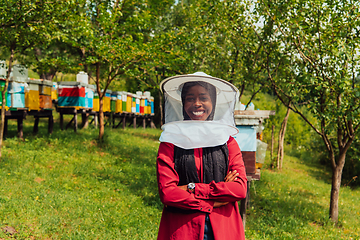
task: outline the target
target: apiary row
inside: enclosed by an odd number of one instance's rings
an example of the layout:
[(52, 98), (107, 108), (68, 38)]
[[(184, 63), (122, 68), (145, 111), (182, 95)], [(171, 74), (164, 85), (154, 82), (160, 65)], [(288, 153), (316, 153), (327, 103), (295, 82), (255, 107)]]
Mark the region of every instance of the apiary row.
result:
[[(98, 112), (100, 107), (99, 100), (99, 95), (95, 89), (95, 85), (92, 85), (80, 82), (53, 82), (45, 80), (26, 79), (11, 80), (5, 93), (6, 103), (6, 110), (13, 110), (25, 108), (30, 111), (35, 110), (53, 109), (53, 101), (57, 103), (57, 108), (65, 108), (88, 109)], [(103, 111), (117, 113), (133, 113), (137, 115), (154, 115), (154, 99), (149, 92), (137, 92), (137, 94), (121, 91), (116, 91), (106, 90), (103, 100)], [(5, 79), (0, 79), (0, 86), (4, 91)], [(2, 99), (0, 94), (0, 105), (2, 108)]]
[[(92, 109), (93, 111), (98, 112), (100, 106), (99, 99), (99, 95), (96, 90), (94, 85), (92, 85), (80, 82), (59, 82), (53, 84), (53, 99), (57, 101), (58, 108)], [(150, 92), (137, 92), (137, 94), (121, 91), (116, 91), (106, 90), (105, 95), (103, 98), (103, 112), (126, 113), (133, 113), (137, 115), (154, 115), (154, 98), (150, 96)]]
[[(31, 111), (34, 110), (43, 110), (52, 109), (52, 103), (51, 94), (53, 82), (45, 80), (28, 80), (18, 79), (9, 81), (8, 87), (5, 92), (6, 104), (5, 108), (8, 110), (26, 109)], [(0, 79), (0, 87), (2, 91), (4, 91), (5, 85), (5, 79)], [(3, 107), (3, 100), (0, 94), (0, 106)]]

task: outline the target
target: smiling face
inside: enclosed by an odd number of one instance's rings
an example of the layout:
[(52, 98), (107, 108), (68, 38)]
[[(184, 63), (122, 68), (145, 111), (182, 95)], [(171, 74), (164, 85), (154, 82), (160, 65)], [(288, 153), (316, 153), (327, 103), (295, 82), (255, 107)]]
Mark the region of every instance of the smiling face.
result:
[(201, 120), (205, 121), (211, 113), (213, 108), (213, 106), (209, 92), (203, 87), (199, 85), (195, 85), (189, 89), (185, 96), (184, 103), (184, 110), (190, 118), (192, 120)]

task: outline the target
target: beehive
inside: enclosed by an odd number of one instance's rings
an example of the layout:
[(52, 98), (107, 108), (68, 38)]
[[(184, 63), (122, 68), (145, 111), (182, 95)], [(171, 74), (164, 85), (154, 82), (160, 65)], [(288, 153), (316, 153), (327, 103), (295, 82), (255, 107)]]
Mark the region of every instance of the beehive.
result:
[(106, 90), (105, 95), (103, 98), (103, 112), (111, 112), (111, 95), (112, 91), (110, 90)]
[(154, 115), (154, 97), (150, 97), (150, 114), (153, 115)]
[(40, 110), (40, 89), (41, 81), (39, 80), (35, 80), (31, 79), (27, 81), (28, 86), (28, 90), (29, 91), (25, 92), (25, 107), (29, 109), (27, 110), (33, 111), (31, 110), (36, 110), (36, 111)]
[(68, 108), (69, 107), (73, 107), (77, 109), (86, 108), (85, 101), (86, 103), (85, 98), (86, 92), (85, 90), (86, 84), (85, 84), (81, 82), (59, 82), (58, 91), (58, 107)]
[(94, 94), (93, 103), (93, 111), (99, 112), (100, 105), (99, 102), (99, 95), (95, 90)]
[(136, 95), (135, 94), (131, 94), (131, 112), (135, 114), (136, 114)]
[(11, 108), (25, 108), (25, 93), (28, 89), (27, 80), (28, 82), (28, 71), (26, 67), (22, 65), (14, 65), (11, 78), (10, 79), (7, 91), (8, 91), (7, 98), (7, 105)]
[(127, 112), (127, 92), (122, 92), (121, 99), (122, 97), (122, 112)]
[(135, 94), (134, 97), (135, 97), (136, 109), (135, 113), (138, 115), (140, 114), (140, 104), (141, 96)]
[(85, 85), (85, 108), (89, 109), (93, 109), (94, 105), (93, 107), (94, 99), (95, 87), (94, 85), (86, 84)]
[(51, 95), (53, 82), (46, 80), (42, 80), (40, 86), (40, 95), (39, 93), (40, 101), (40, 109), (51, 109), (52, 107), (52, 102)]
[(126, 93), (126, 100), (127, 98), (126, 103), (126, 112), (131, 113), (132, 111), (132, 103), (133, 101), (132, 102), (133, 97), (132, 99), (132, 94), (130, 93)]
[(140, 99), (140, 115), (145, 115), (146, 113), (146, 106), (145, 99), (146, 101), (146, 96), (141, 96)]
[[(1, 91), (4, 91), (5, 90), (5, 99), (7, 99), (7, 89), (6, 91), (5, 88), (6, 79), (0, 78), (0, 85)], [(3, 103), (2, 99), (2, 95), (0, 91), (0, 110), (2, 107), (2, 103)], [(5, 109), (8, 110), (8, 108), (6, 105)]]
[(116, 111), (116, 104), (118, 92), (114, 91), (111, 93), (111, 97), (110, 106), (111, 112), (115, 113)]
[(122, 98), (123, 92), (118, 92), (120, 91), (114, 93), (116, 93), (116, 101), (115, 112), (117, 113), (121, 113), (122, 111)]
[[(3, 89), (5, 88), (6, 78), (6, 62), (4, 61), (0, 61), (0, 87), (1, 91), (2, 91), (6, 90), (5, 93), (5, 99), (7, 98), (7, 89)], [(2, 100), (2, 95), (0, 91), (0, 109), (1, 109), (3, 101)]]
[(144, 114), (151, 114), (151, 93), (149, 91), (145, 91), (144, 94), (145, 97), (144, 102)]
[(57, 95), (58, 89), (58, 84), (57, 82), (53, 82), (51, 93), (51, 99), (53, 100), (57, 100), (58, 98), (58, 93)]
[[(242, 153), (243, 159), (245, 165), (247, 176), (255, 179), (259, 179), (260, 177), (259, 173), (256, 168), (256, 155), (259, 150), (263, 151), (263, 149), (258, 149), (259, 145), (259, 141), (257, 138), (257, 132), (261, 129), (262, 123), (264, 119), (269, 118), (270, 115), (274, 115), (276, 111), (260, 110), (235, 110), (234, 118), (236, 126), (239, 130), (239, 133), (236, 135), (234, 137), (238, 144)], [(265, 151), (266, 154), (266, 148)], [(263, 161), (260, 162), (263, 163)]]

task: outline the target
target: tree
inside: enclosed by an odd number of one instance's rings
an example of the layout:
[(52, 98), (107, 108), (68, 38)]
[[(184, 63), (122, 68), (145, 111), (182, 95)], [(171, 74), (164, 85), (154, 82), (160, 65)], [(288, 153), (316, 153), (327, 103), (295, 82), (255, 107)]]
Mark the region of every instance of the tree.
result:
[(112, 82), (132, 69), (137, 62), (142, 58), (143, 52), (143, 35), (141, 30), (146, 22), (147, 13), (146, 11), (146, 1), (118, 1), (114, 2), (110, 0), (107, 1), (101, 0), (88, 2), (87, 0), (82, 7), (85, 9), (80, 15), (77, 22), (72, 22), (76, 28), (75, 32), (67, 41), (71, 42), (72, 46), (81, 50), (84, 68), (87, 72), (94, 73), (93, 77), (96, 84), (96, 90), (99, 95), (99, 139), (102, 139), (104, 132), (104, 124), (103, 101), (106, 91)]
[(207, 47), (209, 50), (204, 54), (205, 63), (214, 75), (227, 80), (240, 89), (240, 99), (245, 90), (252, 93), (247, 105), (252, 101), (256, 94), (263, 90), (267, 87), (267, 83), (263, 81), (265, 73), (264, 62), (266, 59), (263, 49), (263, 42), (255, 41), (257, 33), (253, 31), (255, 24), (258, 20), (258, 16), (250, 16), (252, 1), (240, 1), (235, 0), (231, 1), (205, 1), (208, 6), (207, 12), (208, 16), (204, 20), (207, 24), (207, 38), (214, 42)]
[(277, 167), (278, 169), (282, 169), (283, 160), (284, 156), (284, 142), (287, 125), (288, 120), (290, 112), (290, 108), (287, 108), (286, 114), (282, 123), (281, 126), (279, 134), (278, 146), (277, 163)]
[[(4, 91), (1, 92), (3, 101), (2, 106), (6, 106), (5, 92), (8, 86), (11, 71), (14, 59), (16, 53), (21, 53), (36, 44), (48, 41), (56, 27), (55, 23), (61, 21), (64, 17), (74, 5), (73, 1), (58, 1), (52, 2), (38, 1), (36, 2), (28, 0), (21, 1), (11, 0), (0, 2), (0, 37), (0, 46), (10, 53), (8, 68)], [(5, 116), (5, 107), (1, 108), (0, 139), (0, 157), (3, 137)]]
[[(304, 0), (292, 1), (275, 1), (261, 0), (256, 7), (257, 13), (262, 13), (265, 21), (264, 27), (265, 37), (259, 39), (267, 46), (268, 65), (267, 65), (268, 79), (273, 85), (275, 91), (281, 101), (294, 112), (300, 115), (322, 139), (328, 152), (328, 157), (332, 167), (332, 185), (330, 199), (329, 215), (332, 221), (338, 222), (338, 203), (342, 174), (347, 152), (356, 137), (360, 123), (358, 118), (360, 111), (359, 86), (355, 80), (359, 68), (358, 64), (359, 60), (358, 53), (360, 44), (359, 33), (360, 14), (358, 10), (360, 2), (348, 0), (322, 1), (308, 1)], [(300, 107), (302, 105), (316, 117), (316, 121), (311, 121)]]
[(161, 7), (155, 2), (149, 5), (150, 13), (149, 19), (150, 24), (144, 33), (146, 41), (146, 51), (143, 59), (131, 73), (130, 77), (131, 81), (126, 81), (130, 88), (134, 86), (140, 87), (143, 90), (151, 90), (159, 100), (159, 110), (157, 115), (161, 116), (158, 122), (163, 123), (162, 98), (159, 87), (160, 82), (166, 78), (176, 75), (193, 73), (197, 71), (204, 71), (210, 73), (204, 69), (206, 65), (203, 60), (204, 55), (209, 44), (208, 37), (202, 29), (205, 23), (202, 18), (201, 11), (205, 5), (205, 1), (198, 2), (194, 1), (177, 1), (177, 4), (173, 1), (163, 1)]
[(33, 46), (25, 50), (19, 57), (19, 61), (28, 66), (31, 66), (32, 70), (38, 74), (41, 79), (53, 80), (58, 72), (69, 73), (75, 73), (84, 69), (78, 65), (81, 63), (81, 50), (73, 47), (63, 39), (67, 32), (62, 32), (62, 29), (58, 29), (58, 30), (62, 36), (62, 39), (53, 38), (46, 42), (41, 43)]

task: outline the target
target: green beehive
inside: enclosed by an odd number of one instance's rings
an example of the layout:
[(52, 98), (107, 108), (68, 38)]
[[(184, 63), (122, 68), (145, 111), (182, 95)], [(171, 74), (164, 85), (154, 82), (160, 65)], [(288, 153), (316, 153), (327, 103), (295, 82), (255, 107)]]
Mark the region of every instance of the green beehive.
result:
[(121, 94), (122, 100), (122, 112), (126, 112), (127, 110), (127, 94), (126, 92), (122, 92)]
[[(5, 86), (6, 80), (4, 79), (0, 79), (0, 87), (1, 91), (4, 91), (5, 90)], [(0, 106), (2, 106), (3, 101), (2, 99), (2, 95), (0, 91)], [(7, 99), (7, 90), (5, 93), (5, 99)]]
[(111, 112), (116, 112), (116, 105), (117, 95), (117, 91), (116, 93), (115, 91), (111, 93), (111, 97), (110, 106)]

